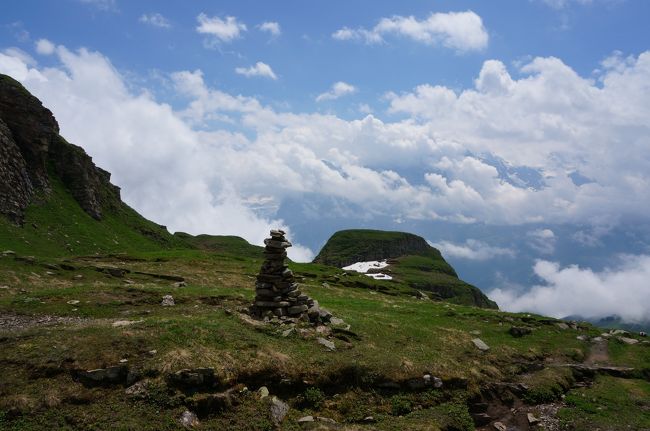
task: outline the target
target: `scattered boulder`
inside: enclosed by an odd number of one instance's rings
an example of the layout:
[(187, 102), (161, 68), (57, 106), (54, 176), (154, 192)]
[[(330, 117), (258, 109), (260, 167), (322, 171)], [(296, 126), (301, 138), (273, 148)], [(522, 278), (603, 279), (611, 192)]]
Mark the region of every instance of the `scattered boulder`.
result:
[(66, 304), (72, 305), (76, 305), (80, 303), (80, 301), (78, 300), (70, 300), (66, 302), (68, 303)]
[(629, 345), (633, 345), (639, 343), (639, 340), (633, 339), (634, 338), (622, 337), (617, 337), (617, 339), (625, 344)]
[(177, 288), (179, 288), (186, 287), (187, 285), (185, 281), (180, 281), (173, 283), (173, 286)]
[(494, 422), (493, 425), (494, 429), (498, 431), (507, 431), (507, 427), (501, 422)]
[(334, 343), (333, 342), (321, 337), (317, 337), (317, 342), (325, 347), (329, 350), (332, 351), (336, 350), (336, 347)]
[(287, 414), (289, 410), (289, 405), (274, 396), (271, 399), (271, 404), (270, 408), (271, 418), (274, 424), (279, 425), (283, 421)]
[(163, 296), (161, 304), (163, 306), (174, 306), (175, 304), (174, 297), (173, 299), (172, 295), (166, 295), (164, 296)]
[(195, 428), (199, 426), (200, 422), (196, 414), (186, 409), (182, 414), (179, 420), (180, 423), (184, 428), (189, 429)]
[(532, 425), (536, 424), (540, 422), (540, 420), (531, 413), (527, 413), (527, 418), (530, 425)]
[(171, 385), (183, 387), (187, 388), (208, 387), (212, 386), (215, 381), (214, 368), (197, 368), (193, 369), (183, 369), (169, 375), (168, 377), (168, 381)]
[(135, 399), (143, 399), (147, 397), (149, 393), (148, 388), (148, 381), (141, 381), (133, 384), (125, 389), (125, 394), (129, 397)]
[(471, 340), (473, 341), (472, 342), (475, 346), (477, 348), (481, 351), (488, 351), (490, 348), (487, 344), (480, 339), (479, 338), (475, 338)]
[(265, 386), (263, 386), (258, 389), (258, 394), (260, 399), (263, 399), (269, 396), (269, 391), (267, 387)]
[(569, 329), (569, 325), (563, 322), (559, 322), (558, 324), (557, 322), (557, 327), (563, 330), (567, 330)]
[(128, 368), (124, 365), (119, 365), (106, 368), (94, 369), (93, 370), (81, 371), (78, 375), (82, 382), (88, 385), (106, 385), (123, 383), (126, 379), (128, 372)]
[(509, 334), (516, 338), (519, 338), (532, 333), (532, 329), (527, 327), (519, 327), (513, 326), (508, 330)]

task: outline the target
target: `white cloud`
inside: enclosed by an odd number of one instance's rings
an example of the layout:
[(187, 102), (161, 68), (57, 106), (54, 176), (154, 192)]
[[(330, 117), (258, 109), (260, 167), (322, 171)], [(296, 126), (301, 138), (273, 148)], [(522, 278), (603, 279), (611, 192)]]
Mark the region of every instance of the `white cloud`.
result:
[(155, 27), (164, 28), (170, 28), (171, 24), (168, 19), (159, 13), (152, 13), (150, 14), (143, 14), (139, 19), (140, 22), (151, 25)]
[(247, 77), (266, 77), (274, 80), (278, 80), (276, 75), (268, 64), (262, 62), (258, 62), (253, 66), (247, 68), (241, 67), (237, 67), (235, 70), (237, 74), (243, 75)]
[(539, 0), (542, 2), (551, 7), (555, 9), (563, 9), (569, 6), (570, 4), (575, 3), (582, 5), (591, 4), (595, 0)]
[(236, 17), (228, 16), (224, 19), (217, 16), (210, 17), (204, 13), (200, 13), (197, 18), (199, 25), (195, 28), (198, 33), (210, 35), (215, 42), (229, 43), (230, 42), (241, 37), (242, 32), (248, 31), (245, 24), (238, 21)]
[(317, 96), (316, 99), (317, 102), (328, 100), (334, 100), (347, 95), (353, 94), (357, 92), (357, 88), (350, 84), (341, 81), (337, 81), (339, 82), (334, 83), (330, 89), (330, 90)]
[(527, 311), (560, 317), (578, 315), (588, 318), (598, 318), (616, 314), (628, 321), (641, 321), (650, 319), (650, 290), (647, 283), (650, 278), (650, 256), (645, 255), (637, 256), (622, 256), (620, 265), (614, 268), (607, 268), (600, 272), (596, 272), (588, 268), (580, 268), (574, 265), (562, 268), (556, 263), (545, 261), (538, 261), (534, 267), (535, 274), (543, 280), (545, 284), (534, 286), (530, 291), (523, 293), (505, 289), (495, 289), (489, 293), (490, 298), (496, 301), (502, 309), (515, 312)]
[(537, 229), (527, 233), (528, 245), (535, 250), (540, 253), (545, 254), (550, 254), (554, 253), (557, 240), (557, 238), (552, 230), (548, 229)]
[(36, 46), (36, 51), (38, 54), (45, 55), (50, 55), (54, 53), (56, 47), (55, 46), (52, 42), (46, 39), (39, 39), (36, 43), (35, 48)]
[(116, 0), (77, 0), (82, 3), (90, 5), (100, 10), (107, 11), (117, 11), (117, 4)]
[(277, 22), (264, 22), (258, 26), (259, 30), (264, 32), (268, 32), (271, 36), (276, 37), (280, 35), (281, 33), (281, 27), (279, 23)]
[(493, 246), (481, 241), (473, 239), (467, 239), (464, 243), (458, 244), (447, 241), (442, 241), (435, 243), (431, 243), (432, 246), (440, 250), (444, 257), (451, 257), (472, 260), (483, 261), (500, 257), (515, 257), (515, 252), (511, 249)]
[(16, 58), (27, 66), (35, 66), (37, 63), (35, 59), (30, 55), (21, 49), (16, 47), (9, 47), (2, 51), (7, 57)]
[[(634, 58), (614, 56), (594, 79), (583, 78), (557, 58), (535, 58), (521, 68), (517, 79), (497, 60), (486, 61), (473, 87), (460, 91), (424, 83), (409, 93), (388, 95), (391, 122), (369, 115), (348, 121), (331, 114), (280, 112), (252, 97), (228, 93), (205, 83), (202, 70), (182, 71), (170, 75), (174, 99), (188, 101), (175, 109), (152, 98), (153, 91), (136, 92), (103, 55), (83, 50), (73, 52), (59, 45), (55, 50), (60, 64), (38, 67), (11, 53), (0, 53), (0, 69), (20, 80), (53, 110), (66, 137), (87, 149), (101, 166), (113, 172), (115, 181), (122, 186), (126, 201), (147, 216), (176, 229), (223, 234), (234, 217), (232, 233), (254, 240), (264, 238), (268, 224), (277, 220), (277, 209), (286, 201), (310, 195), (329, 205), (323, 210), (335, 216), (351, 209), (369, 220), (379, 215), (402, 220), (412, 219), (507, 225), (533, 223), (553, 229), (554, 223), (580, 223), (588, 233), (589, 226), (633, 217), (646, 220), (650, 201), (650, 161), (648, 146), (650, 107), (650, 51)], [(502, 168), (485, 155), (490, 155), (512, 168), (524, 167), (541, 171), (541, 185), (532, 186), (504, 178)], [(577, 171), (592, 181), (577, 186), (568, 175)]]
[(432, 45), (440, 45), (460, 52), (484, 49), (488, 43), (489, 36), (483, 24), (481, 17), (472, 11), (464, 12), (434, 13), (422, 21), (412, 16), (405, 17), (396, 15), (389, 18), (383, 18), (370, 30), (362, 28), (354, 29), (346, 27), (338, 30), (332, 34), (333, 38), (339, 40), (360, 40), (368, 44), (374, 44), (383, 42), (386, 35), (394, 35), (404, 37), (423, 44)]

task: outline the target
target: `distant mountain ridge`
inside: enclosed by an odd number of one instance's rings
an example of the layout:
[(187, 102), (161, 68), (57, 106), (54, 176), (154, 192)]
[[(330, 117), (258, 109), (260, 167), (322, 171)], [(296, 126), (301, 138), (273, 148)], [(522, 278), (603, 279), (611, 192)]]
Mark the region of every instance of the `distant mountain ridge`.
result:
[(425, 239), (412, 233), (361, 229), (337, 231), (326, 243), (313, 262), (342, 268), (356, 262), (390, 259), (391, 263), (388, 269), (394, 278), (393, 282), (405, 284), (411, 288), (431, 293), (434, 298), (487, 308), (498, 308), (496, 303), (492, 301), (476, 287), (459, 279), (455, 270), (445, 260), (439, 251), (428, 244)]

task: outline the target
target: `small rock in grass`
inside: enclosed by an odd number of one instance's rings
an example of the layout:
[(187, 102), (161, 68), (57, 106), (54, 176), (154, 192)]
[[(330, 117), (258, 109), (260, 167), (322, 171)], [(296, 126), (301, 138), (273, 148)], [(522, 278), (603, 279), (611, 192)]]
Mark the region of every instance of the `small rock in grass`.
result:
[(133, 321), (131, 320), (120, 320), (113, 322), (112, 326), (115, 327), (121, 327), (128, 326), (136, 324), (141, 323), (144, 321), (142, 320)]
[(283, 421), (287, 414), (289, 410), (289, 405), (274, 396), (271, 400), (271, 409), (270, 407), (272, 421), (277, 425), (278, 425)]
[(200, 424), (199, 420), (196, 414), (188, 410), (187, 410), (182, 413), (180, 420), (179, 420), (182, 426), (188, 429), (194, 428), (199, 426)]
[(318, 337), (317, 340), (317, 342), (325, 347), (331, 351), (337, 350), (336, 349), (336, 347), (334, 343), (324, 338), (320, 337)]
[(584, 335), (580, 335), (575, 338), (578, 340), (583, 341), (587, 341), (588, 339), (588, 337)]
[(267, 387), (265, 386), (263, 386), (258, 389), (259, 398), (261, 399), (265, 398), (269, 396), (269, 391)]
[(563, 330), (568, 330), (570, 326), (563, 322), (558, 322), (560, 323), (557, 323), (558, 328), (559, 328)]
[(282, 332), (282, 337), (287, 337), (293, 333), (294, 332), (294, 328), (290, 328)]
[(372, 416), (368, 416), (363, 419), (364, 424), (365, 423), (374, 423), (375, 421), (374, 417)]
[(344, 320), (336, 317), (331, 317), (330, 320), (330, 324), (335, 325), (343, 325), (345, 324)]
[(300, 424), (306, 423), (310, 423), (314, 422), (314, 420), (313, 416), (305, 416), (300, 418), (296, 421)]
[(186, 287), (186, 282), (184, 281), (178, 281), (180, 282), (175, 282), (173, 285), (174, 287), (179, 288)]
[(475, 338), (471, 340), (473, 341), (472, 342), (476, 347), (477, 348), (482, 351), (488, 351), (490, 348), (487, 344), (480, 339), (479, 338)]
[(626, 337), (618, 337), (618, 340), (628, 345), (633, 345), (639, 343), (639, 340), (634, 339)]
[(330, 418), (317, 416), (316, 418), (317, 420), (318, 421), (333, 424), (334, 424), (338, 423), (334, 420)]
[(170, 295), (167, 295), (163, 296), (161, 304), (163, 306), (174, 306), (175, 304), (174, 298)]
[(529, 424), (533, 425), (541, 421), (537, 418), (531, 413), (527, 413), (527, 417)]
[(138, 399), (145, 399), (149, 392), (148, 389), (148, 381), (141, 381), (132, 385), (125, 389), (125, 393), (128, 397)]
[(494, 422), (493, 425), (494, 429), (498, 431), (506, 431), (507, 429), (506, 425), (500, 422)]

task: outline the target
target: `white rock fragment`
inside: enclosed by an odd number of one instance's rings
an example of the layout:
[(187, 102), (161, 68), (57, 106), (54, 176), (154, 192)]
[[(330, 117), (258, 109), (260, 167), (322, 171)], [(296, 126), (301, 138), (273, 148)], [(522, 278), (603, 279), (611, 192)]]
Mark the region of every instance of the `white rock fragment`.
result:
[(167, 295), (163, 296), (161, 304), (163, 306), (174, 306), (175, 304), (174, 298), (170, 295)]

